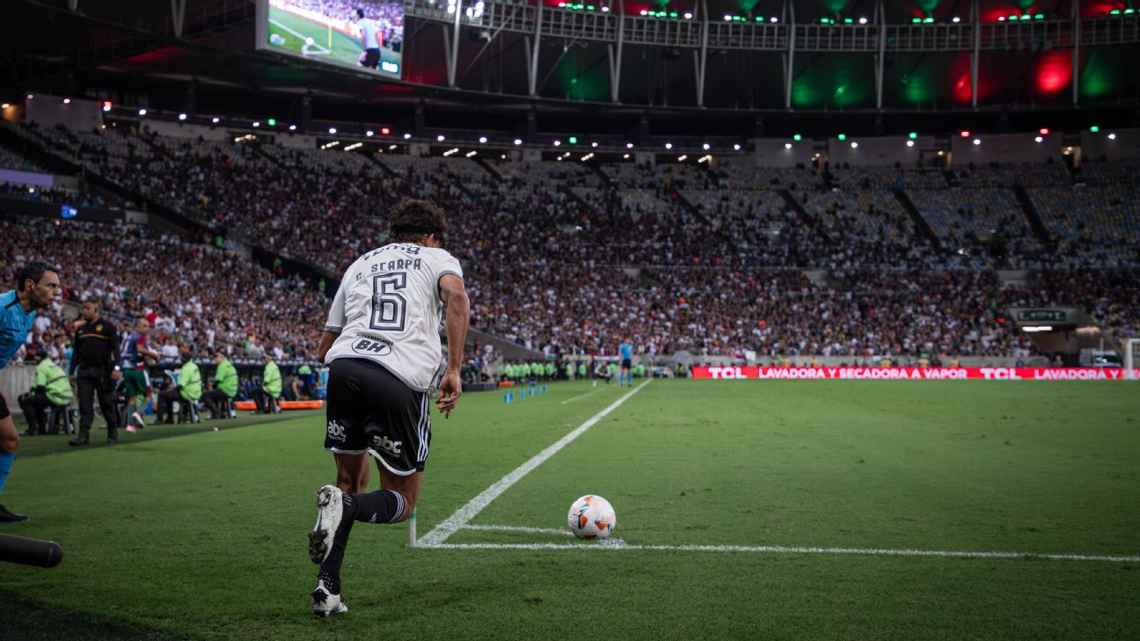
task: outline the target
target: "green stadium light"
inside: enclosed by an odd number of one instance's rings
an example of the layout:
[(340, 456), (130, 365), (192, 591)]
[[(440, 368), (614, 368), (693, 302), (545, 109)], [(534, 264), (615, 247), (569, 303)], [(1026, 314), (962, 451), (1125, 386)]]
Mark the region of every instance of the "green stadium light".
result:
[(1044, 20), (1045, 17), (1043, 13), (1038, 13), (1033, 16), (1035, 20)]
[(837, 136), (838, 141), (842, 142), (846, 140), (846, 138), (847, 138), (845, 133), (839, 133)]
[(793, 141), (798, 142), (802, 141), (802, 135), (797, 133), (793, 135)]
[(586, 8), (590, 11), (595, 11), (596, 9), (595, 5), (587, 5)]
[(843, 22), (845, 23), (843, 24), (853, 24), (854, 22), (855, 21), (851, 18), (844, 18)]
[(268, 118), (267, 121), (268, 126), (273, 127), (277, 126), (277, 122), (275, 118)]
[(1119, 9), (1113, 9), (1108, 13), (1111, 15), (1119, 15), (1121, 14), (1121, 10)]
[(1126, 8), (1123, 13), (1127, 15), (1130, 15), (1135, 13), (1135, 9), (1131, 8)]
[(911, 22), (915, 24), (921, 23), (921, 18), (915, 17), (914, 19), (913, 17)]
[(762, 16), (757, 16), (754, 18), (755, 22), (762, 22), (764, 21), (764, 17)]
[(1020, 16), (1020, 20), (1024, 21), (1029, 20), (1033, 17), (1029, 14), (1024, 14)]
[(1099, 133), (1100, 129), (1098, 125), (1094, 125), (1089, 128), (1090, 133)]
[(911, 140), (916, 140), (918, 136), (917, 132), (910, 132), (907, 137)]
[(923, 20), (924, 23), (934, 23), (934, 18), (932, 17), (928, 17)]
[(569, 136), (568, 140), (570, 144), (577, 144), (578, 140), (576, 136)]
[(679, 18), (679, 13), (675, 11), (671, 11), (670, 13), (669, 11), (669, 17), (673, 19), (675, 19)]

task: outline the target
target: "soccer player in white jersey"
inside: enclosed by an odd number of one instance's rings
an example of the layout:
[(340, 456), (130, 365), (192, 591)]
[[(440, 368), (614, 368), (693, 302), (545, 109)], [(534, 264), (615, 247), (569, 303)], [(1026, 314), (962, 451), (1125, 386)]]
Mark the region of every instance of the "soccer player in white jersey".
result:
[(364, 51), (359, 63), (364, 67), (374, 69), (378, 68), (381, 58), (380, 44), (377, 34), (380, 29), (376, 22), (365, 17), (364, 9), (356, 9), (357, 21), (356, 26), (359, 32), (361, 40), (361, 47)]
[[(404, 200), (392, 212), (391, 242), (360, 257), (346, 270), (331, 307), (318, 352), (329, 367), (325, 448), (334, 454), (338, 484), (322, 486), (317, 493), (318, 519), (310, 535), (310, 556), (320, 567), (317, 586), (311, 593), (313, 613), (324, 616), (348, 610), (341, 599), (340, 570), (353, 522), (396, 523), (406, 520), (414, 509), (431, 439), (429, 395), (438, 381), (437, 409), (447, 416), (456, 408), (461, 391), (460, 374), (470, 308), (459, 262), (442, 247), (446, 224), (442, 210), (424, 200)], [(369, 493), (367, 455), (376, 459), (381, 489)], [(445, 313), (448, 344), (447, 366), (443, 367), (439, 328)]]

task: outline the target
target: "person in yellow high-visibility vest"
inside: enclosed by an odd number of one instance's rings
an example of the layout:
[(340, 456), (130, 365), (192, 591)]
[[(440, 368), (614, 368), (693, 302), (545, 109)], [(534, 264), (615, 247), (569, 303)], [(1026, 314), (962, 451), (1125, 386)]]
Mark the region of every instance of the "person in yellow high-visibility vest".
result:
[(267, 353), (265, 366), (263, 370), (261, 387), (256, 392), (256, 400), (259, 413), (275, 413), (280, 411), (278, 404), (282, 391), (282, 380), (279, 368), (271, 356)]
[(66, 407), (71, 403), (73, 396), (67, 373), (49, 357), (45, 357), (36, 367), (35, 383), (32, 390), (18, 399), (29, 427), (23, 436), (31, 436), (47, 433), (49, 426), (46, 425), (46, 411), (53, 407)]

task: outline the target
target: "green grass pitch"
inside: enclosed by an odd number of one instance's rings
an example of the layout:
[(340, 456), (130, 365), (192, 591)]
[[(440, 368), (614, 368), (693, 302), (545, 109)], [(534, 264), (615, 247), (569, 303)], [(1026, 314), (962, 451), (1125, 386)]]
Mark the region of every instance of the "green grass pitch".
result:
[[(353, 38), (303, 17), (274, 7), (270, 7), (268, 31), (269, 37), (276, 35), (284, 40), (284, 44), (271, 46), (311, 60), (322, 61), (360, 69), (359, 58), (363, 51), (358, 38)], [(386, 48), (381, 48), (381, 61), (401, 64), (401, 55)], [(306, 38), (313, 38), (313, 45), (305, 46)], [(384, 72), (388, 76), (394, 75)]]
[[(459, 529), (446, 543), (485, 545), (478, 549), (408, 548), (406, 526), (356, 526), (348, 549), (343, 591), (351, 612), (329, 620), (315, 620), (306, 609), (315, 569), (306, 556), (306, 534), (314, 519), (313, 492), (334, 477), (320, 413), (220, 423), (221, 427), (151, 428), (116, 447), (67, 452), (60, 436), (26, 440), (1, 502), (34, 518), (29, 523), (0, 526), (0, 533), (49, 538), (64, 545), (64, 562), (52, 571), (0, 564), (0, 640), (78, 639), (202, 641), (228, 639), (549, 639), (598, 636), (608, 639), (903, 639), (907, 640), (1134, 639), (1140, 636), (1140, 563), (1130, 561), (964, 558), (644, 549), (515, 549), (504, 545), (573, 542), (555, 533)], [(617, 535), (629, 546), (727, 545), (1136, 556), (1140, 549), (1140, 397), (1129, 383), (654, 381), (504, 492), (471, 521), (472, 525), (560, 529), (572, 499), (591, 492), (610, 498), (618, 513)], [(549, 393), (507, 405), (499, 393), (467, 394), (452, 418), (434, 417), (432, 449), (417, 518), (421, 537), (484, 490), (629, 391), (575, 382), (552, 385)]]

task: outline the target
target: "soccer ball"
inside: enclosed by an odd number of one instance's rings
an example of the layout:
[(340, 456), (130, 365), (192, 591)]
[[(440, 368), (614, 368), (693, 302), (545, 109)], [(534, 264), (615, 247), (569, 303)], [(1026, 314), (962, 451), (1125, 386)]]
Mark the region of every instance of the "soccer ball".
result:
[(305, 45), (308, 46), (314, 46), (315, 42), (315, 40), (311, 37), (307, 37), (305, 40)]
[(594, 495), (586, 495), (575, 500), (572, 504), (568, 514), (567, 523), (570, 530), (578, 539), (605, 539), (609, 537), (617, 525), (616, 514), (611, 504), (604, 498)]

